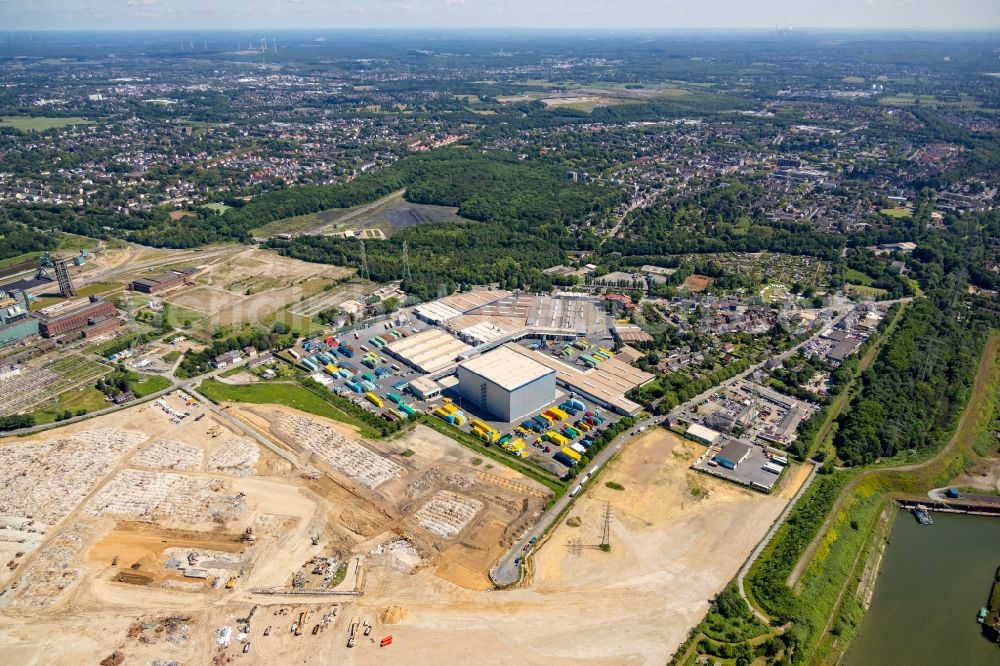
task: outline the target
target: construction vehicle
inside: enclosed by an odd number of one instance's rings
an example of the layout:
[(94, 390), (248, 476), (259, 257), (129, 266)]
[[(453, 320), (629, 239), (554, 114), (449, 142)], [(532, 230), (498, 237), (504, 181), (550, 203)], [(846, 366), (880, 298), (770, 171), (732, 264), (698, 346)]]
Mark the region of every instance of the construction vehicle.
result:
[(352, 622), (350, 626), (350, 630), (347, 645), (348, 648), (353, 648), (355, 644), (355, 634), (357, 627), (357, 622)]
[(262, 635), (266, 637), (271, 635), (272, 626), (268, 625), (265, 629)]
[(308, 616), (308, 611), (301, 611), (296, 624), (297, 625), (294, 632), (294, 636), (302, 636), (302, 627), (304, 626)]
[(318, 533), (311, 538), (311, 541), (312, 545), (316, 546), (320, 544), (320, 539), (321, 535)]
[(235, 576), (231, 576), (228, 580), (226, 584), (226, 589), (231, 590), (234, 588), (237, 577)]

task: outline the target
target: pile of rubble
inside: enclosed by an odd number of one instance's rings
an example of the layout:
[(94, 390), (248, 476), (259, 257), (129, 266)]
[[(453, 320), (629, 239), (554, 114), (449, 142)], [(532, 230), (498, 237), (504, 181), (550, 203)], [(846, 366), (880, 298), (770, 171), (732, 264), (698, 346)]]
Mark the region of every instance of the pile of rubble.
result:
[(371, 451), (360, 442), (342, 435), (335, 430), (317, 421), (302, 416), (282, 414), (274, 424), (275, 431), (285, 440), (310, 452), (354, 481), (371, 489), (402, 475), (404, 468), (394, 462)]
[(253, 474), (253, 468), (259, 458), (258, 448), (252, 443), (244, 439), (228, 434), (216, 447), (211, 453), (208, 460), (208, 470), (218, 471), (237, 476), (249, 476)]
[(96, 516), (111, 516), (122, 519), (193, 524), (213, 521), (223, 523), (234, 519), (245, 511), (246, 505), (242, 494), (230, 497), (221, 493), (226, 484), (219, 480), (173, 473), (159, 473), (126, 469), (118, 473), (86, 506), (86, 514)]
[(198, 470), (201, 468), (203, 455), (199, 448), (180, 442), (163, 439), (159, 439), (135, 454), (131, 459), (130, 464), (137, 466), (158, 469)]
[(444, 539), (454, 538), (484, 507), (483, 503), (475, 499), (448, 491), (440, 490), (414, 514), (413, 519), (419, 526)]
[(98, 482), (112, 471), (119, 460), (147, 437), (143, 433), (110, 428), (102, 428), (80, 432), (66, 437), (39, 442), (15, 443), (0, 446), (0, 516), (29, 516), (36, 520), (50, 524), (57, 523), (74, 509), (80, 501), (90, 493)]

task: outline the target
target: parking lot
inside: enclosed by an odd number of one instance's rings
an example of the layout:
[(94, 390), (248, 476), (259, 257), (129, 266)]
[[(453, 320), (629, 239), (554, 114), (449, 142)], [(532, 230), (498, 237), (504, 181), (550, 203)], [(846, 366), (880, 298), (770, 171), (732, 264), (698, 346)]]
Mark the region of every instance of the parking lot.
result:
[(722, 448), (718, 445), (714, 445), (693, 464), (692, 468), (736, 483), (752, 487), (769, 493), (780, 478), (787, 466), (782, 466), (782, 474), (776, 474), (768, 471), (763, 467), (772, 461), (765, 453), (764, 447), (758, 446), (751, 446), (750, 451), (745, 459), (737, 465), (735, 469), (730, 469), (713, 460)]
[(697, 415), (694, 420), (720, 432), (731, 433), (739, 430), (747, 440), (758, 440), (785, 447), (797, 438), (799, 425), (810, 417), (818, 408), (817, 404), (785, 395), (759, 383), (742, 380), (711, 396), (697, 407)]
[[(325, 336), (310, 341), (308, 350), (298, 346), (295, 351), (303, 359), (311, 359), (316, 367), (310, 375), (333, 392), (375, 414), (401, 413), (403, 406), (389, 396), (400, 396), (406, 405), (419, 413), (434, 415), (436, 410), (447, 403), (452, 404), (466, 416), (458, 427), (463, 431), (472, 434), (471, 423), (475, 418), (485, 423), (498, 433), (496, 444), (513, 456), (518, 456), (558, 475), (565, 474), (567, 467), (553, 458), (563, 447), (545, 439), (545, 433), (554, 431), (567, 437), (570, 446), (592, 437), (617, 421), (619, 417), (611, 412), (560, 387), (551, 402), (512, 423), (505, 422), (468, 404), (456, 390), (454, 375), (440, 378), (441, 394), (423, 401), (409, 387), (410, 382), (424, 375), (391, 356), (374, 338), (395, 332), (399, 339), (437, 328), (415, 318), (408, 309), (399, 312), (390, 320), (367, 325), (336, 336), (336, 341), (353, 347), (353, 356), (340, 352), (331, 352)], [(550, 342), (544, 345), (527, 339), (522, 344), (550, 354), (569, 364), (580, 356), (610, 345), (610, 340), (578, 345)], [(552, 407), (557, 407), (572, 398), (584, 403), (583, 409), (538, 431), (520, 425)], [(331, 374), (317, 358), (322, 354), (335, 361), (331, 365), (348, 372)], [(588, 414), (597, 424), (584, 426), (574, 426)], [(363, 363), (369, 353), (377, 356), (374, 368)], [(361, 378), (367, 382), (359, 393), (352, 383), (361, 384)], [(525, 444), (523, 448), (515, 448), (518, 438)], [(565, 425), (571, 427), (579, 433), (572, 437), (573, 430), (564, 430)], [(570, 346), (572, 353), (562, 354), (565, 346)]]

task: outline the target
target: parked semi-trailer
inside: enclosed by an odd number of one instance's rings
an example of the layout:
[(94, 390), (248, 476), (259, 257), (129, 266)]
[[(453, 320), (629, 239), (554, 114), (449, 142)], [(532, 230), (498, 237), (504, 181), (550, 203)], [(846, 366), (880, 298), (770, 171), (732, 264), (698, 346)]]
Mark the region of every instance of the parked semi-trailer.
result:
[(541, 429), (541, 425), (533, 420), (526, 420), (521, 423), (521, 427), (526, 430), (528, 430), (538, 433)]
[(582, 455), (578, 452), (568, 447), (564, 447), (559, 451), (574, 460), (578, 462), (582, 460)]
[(566, 455), (561, 452), (557, 452), (553, 457), (555, 461), (568, 467), (573, 467), (577, 465), (577, 461)]

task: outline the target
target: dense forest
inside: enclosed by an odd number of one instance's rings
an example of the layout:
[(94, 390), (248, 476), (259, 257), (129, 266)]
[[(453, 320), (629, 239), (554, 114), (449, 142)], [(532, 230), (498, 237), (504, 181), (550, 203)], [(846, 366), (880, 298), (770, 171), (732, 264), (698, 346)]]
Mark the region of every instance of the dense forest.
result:
[(27, 253), (54, 249), (58, 244), (55, 238), (50, 234), (41, 233), (16, 222), (0, 223), (0, 260), (18, 256)]
[[(419, 159), (406, 167), (414, 179), (406, 192), (406, 199), (416, 203), (456, 206), (465, 220), (426, 223), (400, 231), (385, 242), (367, 244), (366, 253), (370, 278), (379, 281), (403, 279), (406, 292), (429, 299), (462, 285), (497, 282), (506, 287), (546, 288), (552, 285), (540, 270), (561, 261), (565, 251), (595, 249), (599, 241), (589, 230), (574, 231), (574, 225), (589, 214), (609, 208), (619, 201), (620, 193), (600, 186), (573, 182), (554, 169), (462, 151), (446, 151), (451, 154)], [(354, 266), (360, 265), (360, 246), (356, 241), (307, 235), (296, 240), (271, 240), (271, 246), (284, 254), (308, 261)], [(409, 247), (410, 278), (406, 276), (401, 258), (403, 242)]]
[(695, 197), (683, 198), (633, 212), (628, 237), (607, 243), (607, 250), (620, 252), (624, 256), (661, 254), (768, 251), (810, 255), (829, 260), (837, 259), (845, 245), (843, 237), (818, 232), (804, 224), (774, 224), (753, 211), (754, 202), (760, 195), (759, 186), (734, 183), (721, 183), (718, 187)]
[(902, 321), (871, 367), (861, 375), (862, 389), (853, 402), (850, 410), (839, 418), (835, 445), (839, 456), (847, 465), (863, 465), (906, 450), (923, 451), (940, 444), (966, 400), (984, 340), (992, 323), (974, 310), (962, 299), (951, 301), (947, 292), (937, 292), (934, 299), (919, 299), (904, 313)]

